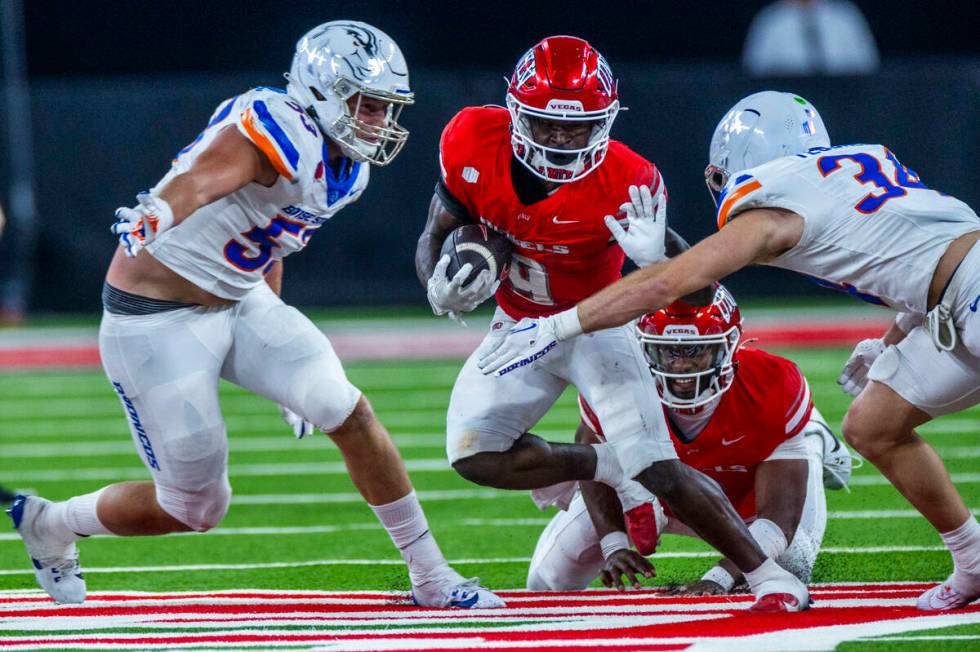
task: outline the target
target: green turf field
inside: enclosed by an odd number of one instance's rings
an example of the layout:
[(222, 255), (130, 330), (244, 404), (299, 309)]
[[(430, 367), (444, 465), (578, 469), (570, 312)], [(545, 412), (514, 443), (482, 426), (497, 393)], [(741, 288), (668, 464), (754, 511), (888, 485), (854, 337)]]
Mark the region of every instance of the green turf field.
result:
[[(225, 383), (221, 395), (230, 438), (230, 474), (235, 493), (232, 509), (220, 527), (209, 533), (133, 539), (99, 538), (81, 543), (81, 559), (90, 590), (191, 590), (245, 588), (336, 589), (409, 589), (407, 577), (397, 553), (345, 474), (340, 457), (325, 435), (297, 442), (270, 402)], [(477, 487), (458, 477), (446, 463), (442, 430), (450, 391), (460, 360), (349, 363), (348, 376), (366, 393), (401, 449), (434, 531), (448, 558), (466, 575), (478, 575), (492, 588), (523, 588), (529, 555), (549, 515), (538, 511), (524, 492), (506, 492)], [(0, 483), (61, 500), (119, 480), (148, 478), (133, 448), (117, 398), (100, 371), (18, 372), (0, 375)], [(937, 535), (869, 464), (855, 473), (853, 493), (827, 492), (830, 521), (812, 581), (942, 580), (950, 570), (950, 561)], [(969, 504), (980, 507), (980, 407), (927, 425), (922, 431), (939, 450)], [(849, 351), (779, 351), (797, 362), (808, 376), (816, 404), (836, 429), (850, 400), (833, 382)], [(714, 557), (670, 557), (671, 552), (709, 550), (705, 545), (688, 539), (667, 536), (660, 547), (657, 584), (695, 579), (714, 562)], [(35, 587), (20, 540), (5, 526), (0, 535), (0, 590)], [(574, 393), (569, 390), (534, 432), (551, 439), (569, 441), (578, 419)], [(966, 628), (968, 634), (980, 634), (979, 626)]]

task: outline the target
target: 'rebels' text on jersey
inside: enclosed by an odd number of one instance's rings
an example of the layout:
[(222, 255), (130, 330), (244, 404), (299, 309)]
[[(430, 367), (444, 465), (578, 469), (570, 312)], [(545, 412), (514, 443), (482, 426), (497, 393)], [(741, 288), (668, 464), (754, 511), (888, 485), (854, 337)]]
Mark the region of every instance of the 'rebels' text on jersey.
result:
[(175, 176), (187, 170), (222, 129), (235, 128), (267, 158), (279, 175), (271, 187), (252, 183), (196, 211), (178, 226), (162, 234), (146, 248), (155, 258), (196, 285), (222, 298), (237, 300), (263, 280), (263, 274), (273, 262), (304, 248), (319, 228), (342, 208), (357, 200), (365, 189), (369, 178), (369, 166), (345, 159), (336, 171), (329, 165), (327, 141), (299, 105), (280, 89), (260, 87), (221, 102), (203, 131), (175, 157), (170, 172), (150, 191), (154, 194)]
[(621, 277), (624, 254), (602, 221), (606, 214), (617, 215), (620, 205), (628, 200), (628, 186), (646, 184), (656, 191), (662, 181), (655, 166), (618, 141), (611, 141), (607, 156), (598, 169), (582, 179), (562, 185), (550, 195), (529, 205), (523, 204), (515, 192), (511, 174), (512, 154), (509, 113), (505, 109), (493, 107), (469, 107), (459, 112), (444, 129), (440, 145), (441, 180), (452, 195), (468, 212), (470, 216), (503, 234), (514, 244), (510, 273), (496, 294), (496, 301), (506, 313), (516, 319), (549, 315), (569, 307)]

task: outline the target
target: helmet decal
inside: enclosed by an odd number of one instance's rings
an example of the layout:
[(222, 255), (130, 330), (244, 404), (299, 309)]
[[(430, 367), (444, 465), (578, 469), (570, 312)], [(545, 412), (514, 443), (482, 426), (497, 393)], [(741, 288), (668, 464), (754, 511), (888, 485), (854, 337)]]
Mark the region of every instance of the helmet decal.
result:
[[(392, 161), (407, 140), (408, 132), (397, 121), (402, 107), (414, 103), (414, 96), (409, 87), (407, 65), (397, 44), (383, 32), (368, 24), (354, 21), (332, 21), (318, 26), (302, 37), (298, 43), (288, 79), (287, 91), (314, 120), (322, 133), (339, 145), (345, 155), (357, 161), (365, 161), (378, 165), (386, 165)], [(386, 103), (386, 113), (383, 123), (365, 122), (360, 118), (361, 102), (366, 97)]]

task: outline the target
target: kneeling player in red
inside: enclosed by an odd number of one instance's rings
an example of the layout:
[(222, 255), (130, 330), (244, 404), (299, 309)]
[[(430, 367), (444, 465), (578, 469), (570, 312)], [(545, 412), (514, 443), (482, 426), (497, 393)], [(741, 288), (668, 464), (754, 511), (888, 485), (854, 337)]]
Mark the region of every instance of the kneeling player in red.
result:
[[(765, 553), (805, 583), (809, 580), (826, 525), (825, 488), (841, 488), (850, 480), (851, 458), (845, 447), (836, 439), (812, 403), (807, 382), (794, 363), (760, 350), (741, 346), (741, 317), (735, 301), (723, 286), (678, 301), (643, 317), (637, 325), (641, 345), (657, 386), (657, 397), (662, 403), (674, 445), (681, 460), (717, 481)], [(652, 577), (655, 569), (643, 555), (653, 554), (661, 534), (699, 535), (639, 485), (618, 494), (602, 484), (583, 481), (567, 510), (558, 513), (540, 536), (528, 573), (529, 590), (575, 590), (584, 588), (595, 578), (622, 589), (627, 582), (639, 588), (638, 576)], [(682, 595), (711, 595), (729, 592), (743, 577), (731, 562), (724, 558), (697, 581), (675, 588)], [(587, 403), (580, 398), (583, 420), (576, 435), (579, 442), (603, 441), (602, 426)], [(631, 539), (639, 554), (630, 548)]]

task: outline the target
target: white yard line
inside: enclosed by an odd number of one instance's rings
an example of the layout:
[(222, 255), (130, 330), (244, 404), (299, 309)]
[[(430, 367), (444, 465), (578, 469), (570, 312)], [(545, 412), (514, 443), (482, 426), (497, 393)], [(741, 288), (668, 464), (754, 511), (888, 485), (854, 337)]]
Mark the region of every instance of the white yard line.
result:
[[(55, 469), (9, 469), (4, 471), (4, 481), (7, 485), (40, 482), (52, 482), (78, 480), (113, 480), (146, 479), (150, 476), (144, 468), (136, 466), (128, 467)], [(343, 462), (312, 462), (305, 463), (233, 464), (229, 466), (230, 477), (340, 475), (348, 473)], [(407, 459), (406, 464), (409, 471), (424, 472), (453, 472), (446, 458)], [(851, 479), (851, 486), (886, 486), (890, 484), (882, 475), (857, 475)], [(980, 473), (952, 473), (953, 483), (980, 483)]]
[[(400, 559), (326, 559), (320, 560), (242, 564), (208, 564), (106, 567), (82, 567), (86, 573), (132, 573), (155, 572), (181, 572), (205, 570), (251, 570), (277, 568), (293, 568), (315, 566), (354, 565), (401, 565), (405, 563)], [(946, 552), (945, 546), (884, 546), (882, 547), (840, 548), (831, 547), (822, 549), (820, 554), (874, 554), (900, 552)], [(505, 557), (499, 558), (449, 560), (452, 565), (473, 564), (478, 565), (520, 563), (530, 563), (531, 557)], [(710, 551), (699, 551), (683, 552), (657, 552), (658, 559), (687, 558), (718, 558), (718, 553)], [(1, 569), (0, 575), (10, 575), (33, 574), (33, 569)], [(212, 532), (216, 534), (220, 533), (220, 529)], [(167, 536), (189, 536), (184, 534)]]
[[(46, 459), (117, 456), (134, 456), (136, 450), (127, 432), (110, 441), (79, 441), (73, 437), (70, 442), (56, 443), (36, 443), (0, 444), (0, 460), (42, 458)], [(256, 437), (229, 437), (229, 447), (232, 454), (239, 452), (266, 452), (298, 450), (304, 447), (315, 447), (328, 450), (335, 448), (327, 437), (306, 438), (299, 442), (291, 435), (285, 423), (280, 422), (273, 428), (263, 427), (256, 431), (281, 431), (280, 436)], [(401, 449), (421, 448), (445, 448), (446, 437), (442, 434), (395, 434), (391, 437)]]
[[(110, 480), (149, 479), (149, 474), (146, 469), (138, 466), (129, 467), (23, 470), (11, 469), (4, 471), (4, 484), (22, 484), (28, 482), (53, 482), (75, 480)], [(231, 464), (228, 470), (230, 477), (294, 476), (347, 475), (347, 469), (343, 462), (313, 462), (303, 463)], [(405, 464), (409, 471), (454, 472), (446, 458), (439, 458), (406, 460)]]

